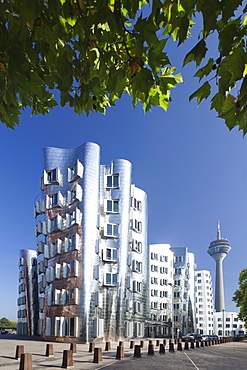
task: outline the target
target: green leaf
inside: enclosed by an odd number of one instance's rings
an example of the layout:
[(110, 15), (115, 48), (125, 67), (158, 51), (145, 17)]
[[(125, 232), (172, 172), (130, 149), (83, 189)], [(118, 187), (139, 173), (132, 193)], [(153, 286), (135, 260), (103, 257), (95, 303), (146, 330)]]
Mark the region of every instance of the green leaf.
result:
[(202, 38), (197, 44), (186, 56), (184, 59), (183, 64), (183, 66), (192, 61), (195, 61), (197, 66), (199, 66), (206, 53), (208, 49), (207, 49), (205, 41)]
[(200, 82), (202, 78), (209, 75), (212, 71), (212, 68), (214, 64), (214, 62), (213, 58), (209, 58), (209, 59), (206, 65), (202, 67), (198, 70), (194, 76), (194, 77), (198, 77), (199, 79)]
[(207, 82), (206, 82), (189, 97), (189, 101), (190, 101), (194, 98), (198, 99), (197, 100), (198, 106), (200, 103), (203, 99), (207, 99), (211, 92), (211, 87), (209, 83)]

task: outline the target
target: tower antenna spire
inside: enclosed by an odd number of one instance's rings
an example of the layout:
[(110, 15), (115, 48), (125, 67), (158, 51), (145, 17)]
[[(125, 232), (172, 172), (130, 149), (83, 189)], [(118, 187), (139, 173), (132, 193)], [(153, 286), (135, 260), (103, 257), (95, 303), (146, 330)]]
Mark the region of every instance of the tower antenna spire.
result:
[(217, 240), (220, 240), (221, 238), (220, 223), (220, 221), (217, 221)]

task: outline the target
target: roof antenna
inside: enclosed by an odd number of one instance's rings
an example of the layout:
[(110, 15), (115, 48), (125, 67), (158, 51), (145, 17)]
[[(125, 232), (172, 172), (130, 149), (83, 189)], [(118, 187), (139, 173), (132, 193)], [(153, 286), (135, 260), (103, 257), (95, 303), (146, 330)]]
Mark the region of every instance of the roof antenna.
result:
[(218, 221), (217, 224), (217, 240), (220, 240), (221, 238), (220, 223), (220, 221)]

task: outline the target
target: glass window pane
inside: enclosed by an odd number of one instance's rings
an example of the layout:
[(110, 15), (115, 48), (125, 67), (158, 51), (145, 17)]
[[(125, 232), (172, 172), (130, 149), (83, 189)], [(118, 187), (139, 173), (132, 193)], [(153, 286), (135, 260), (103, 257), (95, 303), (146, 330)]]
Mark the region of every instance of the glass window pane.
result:
[(113, 175), (113, 187), (118, 187), (119, 185), (119, 176), (117, 175)]
[(119, 201), (118, 200), (114, 200), (113, 203), (113, 210), (114, 212), (118, 212), (119, 210)]
[(107, 210), (108, 212), (112, 212), (112, 201), (111, 200), (107, 200)]
[(111, 274), (110, 273), (106, 273), (106, 284), (111, 284)]
[(107, 176), (107, 187), (112, 187), (112, 176)]
[(113, 274), (112, 277), (112, 281), (114, 285), (117, 284), (117, 274)]
[(119, 236), (118, 229), (118, 225), (113, 225), (113, 235), (115, 236)]
[(107, 224), (107, 235), (112, 235), (112, 225), (111, 224)]

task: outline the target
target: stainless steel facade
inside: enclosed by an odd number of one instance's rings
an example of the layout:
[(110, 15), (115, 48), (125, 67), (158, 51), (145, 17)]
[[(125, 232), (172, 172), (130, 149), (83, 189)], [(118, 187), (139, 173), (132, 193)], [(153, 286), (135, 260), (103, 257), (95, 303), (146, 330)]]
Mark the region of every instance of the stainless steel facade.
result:
[(147, 272), (148, 259), (147, 246), (147, 197), (145, 192), (131, 184), (131, 163), (126, 160), (119, 159), (111, 161), (108, 165), (100, 165), (100, 149), (98, 145), (90, 142), (73, 149), (45, 148), (43, 152), (44, 174), (42, 180), (42, 192), (35, 202), (35, 214), (36, 220), (35, 233), (37, 238), (39, 297), (39, 332), (46, 338), (55, 339), (59, 337), (65, 340), (87, 342), (96, 338), (111, 340), (117, 340), (124, 337), (143, 336), (146, 311), (147, 282), (145, 277)]
[(17, 315), (18, 316), (17, 333), (19, 335), (29, 335), (27, 336), (37, 335), (38, 313), (38, 305), (37, 282), (37, 262), (36, 251), (25, 249), (20, 250), (20, 257), (18, 262), (19, 268), (19, 276), (18, 295), (17, 304), (18, 308)]

